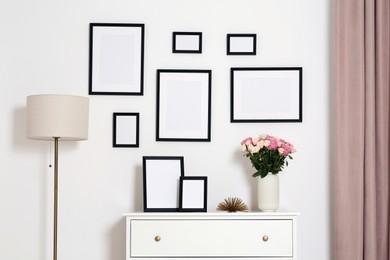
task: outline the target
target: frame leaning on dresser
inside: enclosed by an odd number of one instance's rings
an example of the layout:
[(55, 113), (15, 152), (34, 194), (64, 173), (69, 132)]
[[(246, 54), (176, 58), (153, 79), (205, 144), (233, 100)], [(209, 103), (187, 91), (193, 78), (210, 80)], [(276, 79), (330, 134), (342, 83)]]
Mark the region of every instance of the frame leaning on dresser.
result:
[(228, 258), (233, 259), (290, 260), (297, 260), (297, 217), (300, 213), (282, 212), (265, 213), (257, 212), (247, 213), (131, 213), (123, 214), (126, 218), (126, 260), (175, 259), (207, 259), (220, 260)]

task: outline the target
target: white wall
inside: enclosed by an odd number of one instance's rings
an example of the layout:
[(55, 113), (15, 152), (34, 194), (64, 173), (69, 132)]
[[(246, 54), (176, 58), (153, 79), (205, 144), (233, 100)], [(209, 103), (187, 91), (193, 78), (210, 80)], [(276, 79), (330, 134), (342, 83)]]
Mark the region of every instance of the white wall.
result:
[[(145, 93), (143, 97), (119, 96), (90, 96), (90, 132), (88, 141), (73, 143), (60, 143), (59, 259), (121, 260), (125, 258), (125, 224), (122, 214), (126, 212), (142, 211), (142, 155), (181, 155), (185, 157), (185, 175), (207, 175), (209, 179), (209, 211), (214, 211), (218, 203), (228, 196), (239, 196), (256, 211), (256, 182), (250, 175), (253, 171), (249, 163), (239, 152), (239, 143), (244, 137), (267, 133), (282, 137), (292, 142), (299, 151), (290, 165), (281, 175), (281, 210), (302, 212), (299, 218), (299, 254), (301, 260), (330, 260), (329, 115), (329, 4), (327, 0), (227, 0), (221, 1), (199, 0), (145, 0), (141, 1), (121, 0), (54, 1), (50, 0), (1, 0), (0, 5), (0, 101), (0, 156), (0, 259), (21, 259), (40, 260), (51, 259), (52, 241), (52, 171), (48, 167), (50, 154), (49, 143), (25, 139), (25, 97), (30, 94), (53, 93), (88, 95), (88, 26), (90, 22), (129, 22), (146, 23), (145, 62)], [(233, 66), (302, 66), (304, 70), (303, 123), (281, 123), (231, 124), (229, 118), (229, 68)], [(212, 141), (208, 143), (175, 143), (155, 141), (155, 88), (157, 68), (179, 68), (212, 69)], [(112, 112), (139, 111), (141, 115), (141, 130), (140, 149), (112, 149)], [(258, 56), (226, 56), (226, 34), (233, 32), (249, 32), (258, 34)], [(182, 31), (203, 31), (203, 53), (199, 55), (171, 54), (171, 32)]]

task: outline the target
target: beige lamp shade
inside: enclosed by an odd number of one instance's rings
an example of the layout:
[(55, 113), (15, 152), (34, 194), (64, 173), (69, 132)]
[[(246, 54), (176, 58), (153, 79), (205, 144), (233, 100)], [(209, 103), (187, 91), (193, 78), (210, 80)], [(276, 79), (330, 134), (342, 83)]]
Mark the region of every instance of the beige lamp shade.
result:
[(88, 98), (84, 97), (68, 95), (48, 94), (42, 95), (33, 95), (27, 97), (27, 138), (32, 139), (47, 140), (51, 140), (55, 137), (59, 137), (62, 140), (74, 141), (79, 140), (84, 140), (88, 138), (89, 112), (89, 102)]

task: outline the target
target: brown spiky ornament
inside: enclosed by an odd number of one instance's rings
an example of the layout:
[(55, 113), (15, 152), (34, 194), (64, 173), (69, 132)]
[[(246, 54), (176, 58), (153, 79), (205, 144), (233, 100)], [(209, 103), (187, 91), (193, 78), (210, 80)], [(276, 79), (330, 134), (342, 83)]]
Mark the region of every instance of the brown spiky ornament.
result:
[(248, 207), (240, 198), (234, 197), (230, 197), (226, 199), (218, 204), (217, 210), (225, 211), (230, 212), (244, 211), (248, 211)]

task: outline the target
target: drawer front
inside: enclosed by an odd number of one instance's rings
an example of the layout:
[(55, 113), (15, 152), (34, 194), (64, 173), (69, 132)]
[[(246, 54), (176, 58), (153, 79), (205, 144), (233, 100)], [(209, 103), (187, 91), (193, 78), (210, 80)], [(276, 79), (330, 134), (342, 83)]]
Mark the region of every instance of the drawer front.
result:
[(240, 257), (292, 257), (293, 253), (293, 227), (291, 219), (275, 220), (211, 220), (131, 220), (130, 225), (130, 256), (135, 257)]

